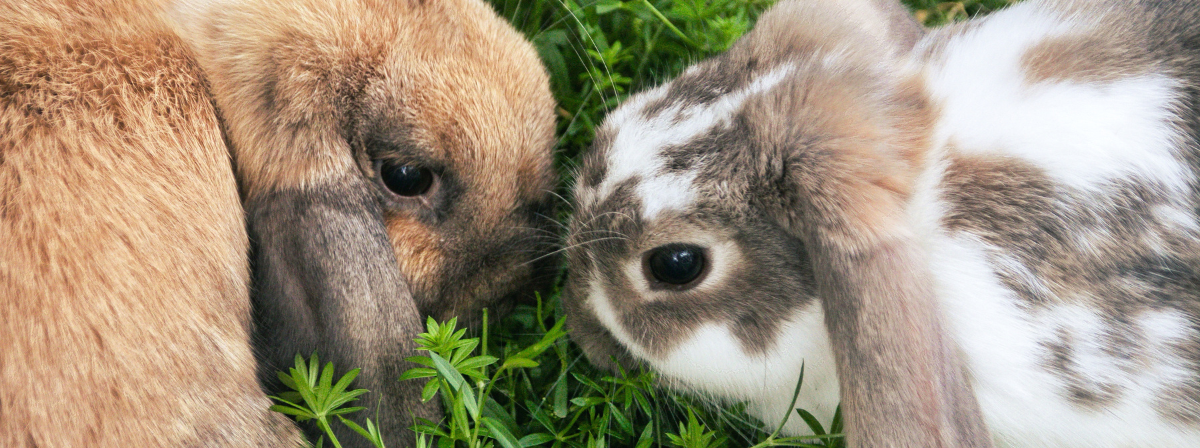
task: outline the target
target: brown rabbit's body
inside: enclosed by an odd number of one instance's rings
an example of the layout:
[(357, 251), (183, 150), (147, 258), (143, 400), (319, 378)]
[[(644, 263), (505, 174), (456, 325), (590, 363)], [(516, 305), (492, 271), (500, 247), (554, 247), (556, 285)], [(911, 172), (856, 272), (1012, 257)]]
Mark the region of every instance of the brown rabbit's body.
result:
[(0, 447), (250, 446), (302, 446), (298, 432), (284, 416), (266, 410), (271, 405), (255, 381), (255, 362), (249, 345), (248, 242), (231, 163), (202, 73), (183, 42), (144, 9), (128, 2), (65, 5), (39, 1), (0, 4), (0, 316)]
[[(553, 107), (546, 76), (531, 46), (481, 1), (61, 1), (30, 0), (0, 4), (0, 310), (0, 446), (283, 446), (300, 443), (295, 427), (269, 407), (254, 370), (270, 392), (279, 392), (274, 371), (289, 368), (293, 355), (316, 352), (342, 369), (363, 368), (354, 386), (373, 391), (359, 403), (369, 409), (351, 417), (376, 419), (390, 446), (410, 446), (414, 417), (438, 419), (437, 403), (420, 403), (418, 383), (397, 381), (424, 317), (476, 319), (481, 307), (501, 311), (553, 278), (551, 222)], [(335, 423), (347, 447), (367, 442)]]

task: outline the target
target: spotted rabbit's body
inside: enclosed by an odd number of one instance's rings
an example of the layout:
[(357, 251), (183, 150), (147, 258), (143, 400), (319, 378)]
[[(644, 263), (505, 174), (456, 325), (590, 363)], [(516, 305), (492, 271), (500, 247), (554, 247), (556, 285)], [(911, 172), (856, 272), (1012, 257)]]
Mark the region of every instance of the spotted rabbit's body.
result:
[[(1197, 217), (1200, 144), (1196, 99), (1200, 78), (1200, 5), (1192, 2), (1028, 1), (983, 19), (931, 32), (912, 47), (872, 48), (872, 37), (899, 35), (894, 20), (840, 27), (821, 19), (845, 6), (782, 4), (729, 53), (691, 68), (675, 81), (632, 99), (609, 118), (575, 192), (581, 209), (572, 230), (572, 277), (566, 293), (575, 338), (595, 362), (646, 362), (677, 385), (744, 402), (769, 424), (782, 418), (803, 362), (805, 375), (798, 404), (828, 422), (839, 399), (851, 402), (865, 427), (851, 429), (852, 442), (868, 446), (887, 443), (871, 436), (874, 426), (898, 419), (948, 445), (1062, 446), (1186, 446), (1200, 443), (1200, 227)], [(647, 261), (681, 242), (694, 246), (706, 263), (699, 277), (682, 286), (664, 283)], [(888, 427), (900, 445), (925, 446), (926, 436)], [(891, 403), (914, 414), (872, 415)], [(896, 378), (916, 378), (907, 389), (887, 385)], [(923, 386), (949, 397), (931, 403)], [(790, 433), (806, 433), (803, 422), (792, 418)], [(986, 430), (973, 429), (970, 415), (980, 415)]]

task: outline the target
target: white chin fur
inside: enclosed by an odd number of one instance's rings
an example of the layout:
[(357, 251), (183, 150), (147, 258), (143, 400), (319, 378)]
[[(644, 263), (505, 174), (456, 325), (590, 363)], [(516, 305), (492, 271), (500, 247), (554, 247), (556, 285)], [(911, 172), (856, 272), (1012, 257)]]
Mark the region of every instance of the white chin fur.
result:
[[(783, 326), (774, 346), (764, 355), (748, 355), (727, 324), (710, 323), (698, 328), (664, 360), (649, 360), (654, 368), (671, 381), (683, 387), (700, 391), (733, 402), (748, 402), (747, 411), (773, 429), (790, 410), (789, 406), (803, 362), (805, 378), (795, 406), (812, 413), (826, 428), (832, 420), (839, 398), (834, 362), (819, 302), (815, 301), (806, 308), (800, 310)], [(812, 433), (801, 419), (793, 413), (785, 428), (786, 434), (805, 435)]]

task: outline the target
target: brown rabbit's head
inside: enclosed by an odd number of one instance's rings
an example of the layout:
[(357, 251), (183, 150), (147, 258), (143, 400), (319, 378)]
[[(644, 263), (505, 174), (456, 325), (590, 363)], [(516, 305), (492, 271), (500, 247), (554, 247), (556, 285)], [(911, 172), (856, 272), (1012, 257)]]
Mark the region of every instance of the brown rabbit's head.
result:
[[(557, 178), (552, 166), (553, 106), (546, 75), (529, 43), (481, 2), (470, 0), (418, 1), (309, 1), (293, 2), (214, 1), (201, 5), (184, 3), (175, 13), (200, 54), (225, 121), (249, 213), (274, 196), (320, 196), (336, 202), (356, 196), (369, 203), (395, 252), (400, 274), (423, 314), (440, 318), (473, 316), (481, 307), (499, 305), (506, 297), (529, 290), (530, 279), (544, 279), (552, 263), (534, 261), (550, 250), (551, 192)], [(326, 245), (359, 245), (366, 239), (346, 231)], [(329, 257), (329, 253), (297, 252), (288, 254), (293, 264)], [(307, 232), (307, 228), (277, 228), (281, 232)], [(338, 225), (335, 220), (307, 225)]]
[(553, 192), (557, 178), (552, 162), (554, 114), (547, 76), (532, 46), (480, 0), (185, 0), (171, 11), (207, 75), (231, 145), (253, 242), (255, 304), (263, 376), (269, 380), (297, 352), (307, 354), (315, 349), (345, 368), (361, 367), (360, 387), (384, 391), (390, 426), (407, 427), (418, 407), (419, 386), (395, 383), (425, 316), (475, 321), (484, 307), (500, 312), (554, 278)]

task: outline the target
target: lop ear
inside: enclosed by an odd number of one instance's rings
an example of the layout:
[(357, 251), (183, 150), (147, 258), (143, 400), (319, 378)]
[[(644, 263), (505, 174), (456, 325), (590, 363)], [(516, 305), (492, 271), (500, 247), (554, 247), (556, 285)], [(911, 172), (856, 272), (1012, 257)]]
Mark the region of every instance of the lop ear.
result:
[(908, 9), (899, 0), (870, 0), (873, 6), (872, 10), (883, 23), (883, 32), (887, 39), (893, 43), (895, 50), (904, 53), (911, 51), (916, 44), (925, 34), (925, 30)]
[(988, 446), (992, 444), (954, 342), (943, 325), (928, 260), (920, 242), (921, 224), (909, 221), (908, 211), (926, 156), (934, 111), (916, 79), (890, 79), (894, 74), (858, 69), (821, 72), (820, 65), (786, 83), (767, 100), (749, 106), (757, 124), (754, 140), (775, 153), (759, 159), (782, 162), (768, 178), (782, 189), (777, 219), (807, 246), (836, 361), (849, 446), (931, 447)]
[[(420, 314), (402, 275), (387, 233), (379, 193), (364, 174), (344, 133), (351, 109), (368, 76), (367, 45), (354, 46), (359, 29), (352, 25), (356, 5), (334, 0), (311, 2), (220, 0), (184, 0), (172, 13), (206, 74), (229, 141), (246, 212), (252, 246), (253, 296), (260, 378), (271, 393), (283, 390), (274, 372), (290, 368), (294, 355), (316, 353), (342, 370), (363, 369), (352, 386), (373, 392), (359, 403), (368, 409), (353, 416), (358, 419), (378, 416), (381, 431), (403, 439), (415, 416), (435, 420), (439, 414), (437, 402), (421, 403), (419, 385), (396, 380), (411, 364), (403, 359), (414, 354), (414, 336), (423, 329)], [(368, 443), (341, 425), (334, 425), (348, 443)], [(319, 13), (304, 8), (324, 7)]]
[(785, 0), (777, 4), (761, 16), (754, 29), (744, 40), (747, 47), (767, 50), (771, 54), (787, 55), (798, 52), (819, 51), (836, 51), (845, 55), (855, 56), (867, 62), (877, 62), (882, 57), (898, 58), (908, 54), (925, 33), (924, 29), (898, 0)]
[[(395, 437), (406, 438), (405, 430), (417, 417), (436, 420), (440, 414), (435, 402), (421, 403), (420, 384), (395, 380), (411, 365), (403, 358), (414, 355), (414, 336), (424, 330), (418, 309), (398, 270), (398, 265), (384, 226), (381, 209), (369, 186), (361, 178), (349, 177), (334, 184), (304, 189), (282, 189), (249, 199), (246, 205), (251, 240), (254, 244), (253, 269), (254, 299), (262, 377), (274, 391), (279, 389), (274, 372), (290, 367), (290, 359), (298, 353), (306, 355), (314, 351), (343, 369), (362, 368), (354, 386), (374, 392), (360, 404), (369, 408), (358, 414), (378, 419), (377, 424)], [(347, 433), (343, 440), (359, 439)]]

